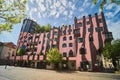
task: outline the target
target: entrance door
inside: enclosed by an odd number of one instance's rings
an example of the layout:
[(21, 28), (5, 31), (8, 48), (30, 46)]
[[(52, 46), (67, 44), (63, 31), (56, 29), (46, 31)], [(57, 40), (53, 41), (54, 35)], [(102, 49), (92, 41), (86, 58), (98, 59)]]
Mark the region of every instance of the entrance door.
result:
[(89, 63), (88, 61), (83, 61), (85, 62), (80, 62), (81, 70), (84, 71), (88, 71)]

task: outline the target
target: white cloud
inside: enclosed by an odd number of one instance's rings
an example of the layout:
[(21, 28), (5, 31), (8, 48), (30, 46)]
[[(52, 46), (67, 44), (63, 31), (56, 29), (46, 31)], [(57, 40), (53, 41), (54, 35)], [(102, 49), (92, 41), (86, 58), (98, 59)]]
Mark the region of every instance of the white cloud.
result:
[(70, 11), (68, 17), (68, 18), (72, 18), (73, 16), (73, 11)]
[(64, 11), (63, 13), (66, 17), (68, 15), (68, 11)]
[(33, 18), (33, 16), (32, 16), (34, 13), (35, 12), (38, 10), (36, 8), (32, 8), (30, 11), (30, 18)]
[[(32, 9), (29, 8), (30, 12), (29, 16), (30, 15), (31, 18), (33, 14), (34, 16), (34, 14), (37, 10), (39, 12), (37, 13), (39, 18), (46, 17), (56, 16), (54, 17), (57, 18), (61, 15), (68, 17), (67, 16), (69, 17), (67, 18), (72, 18), (73, 13), (76, 8), (75, 7), (74, 2), (76, 1), (70, 1), (64, 0), (58, 1), (60, 0), (51, 0), (53, 1), (49, 0), (45, 0), (47, 1), (41, 0), (36, 0), (36, 2), (35, 2), (32, 0), (30, 0), (31, 3), (36, 5), (38, 6), (33, 6), (31, 7)], [(67, 13), (70, 12), (69, 14)], [(36, 3), (38, 4), (35, 4)]]
[(62, 5), (61, 4), (58, 0), (55, 4), (55, 7), (58, 8)]
[(28, 12), (29, 9), (28, 4), (26, 4), (26, 9)]
[(80, 8), (79, 11), (82, 12), (85, 10), (82, 8)]
[(110, 10), (114, 7), (112, 6), (116, 6), (116, 4), (114, 3), (110, 4), (106, 4), (105, 6), (107, 10)]
[(52, 9), (49, 15), (52, 16), (53, 16), (57, 13), (56, 10), (53, 9), (53, 11)]
[(34, 0), (30, 0), (30, 1), (32, 4)]
[(105, 5), (105, 9), (106, 11), (105, 16), (107, 16), (107, 18), (114, 18), (114, 17), (120, 10), (120, 6), (116, 5), (118, 4), (113, 3), (111, 4), (109, 4)]
[(45, 7), (44, 4), (41, 4), (39, 7), (40, 11), (43, 12), (47, 9)]
[(65, 6), (67, 5), (67, 1), (65, 0), (61, 0), (62, 5)]
[(58, 18), (60, 15), (58, 12), (55, 17)]
[(115, 23), (114, 23), (110, 21), (107, 22), (109, 31), (111, 31), (113, 35), (114, 39), (120, 38), (120, 34), (119, 36), (120, 32), (120, 28), (119, 24), (120, 26), (120, 21), (119, 21)]
[(41, 13), (39, 11), (38, 16), (40, 19), (41, 17)]

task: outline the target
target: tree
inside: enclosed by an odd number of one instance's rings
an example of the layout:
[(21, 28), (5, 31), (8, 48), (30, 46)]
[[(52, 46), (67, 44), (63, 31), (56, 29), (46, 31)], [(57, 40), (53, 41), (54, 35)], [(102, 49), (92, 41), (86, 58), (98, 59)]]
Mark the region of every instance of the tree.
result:
[[(107, 0), (101, 0), (100, 7), (100, 9), (104, 10), (103, 9), (104, 6), (107, 2)], [(119, 5), (120, 5), (120, 1), (118, 0), (110, 0), (110, 3), (115, 3)], [(96, 5), (98, 1), (99, 0), (90, 0)]]
[(51, 25), (49, 24), (45, 25), (43, 25), (41, 26), (37, 25), (36, 28), (35, 32), (39, 32), (37, 33), (41, 32), (45, 32), (43, 31), (48, 32), (49, 32), (51, 28)]
[(26, 12), (26, 6), (27, 0), (0, 0), (0, 33), (3, 31), (11, 31), (13, 29), (13, 25), (21, 22), (22, 19), (25, 18), (26, 14), (25, 10)]
[(46, 53), (47, 55), (47, 61), (53, 64), (55, 65), (53, 66), (57, 65), (58, 68), (58, 64), (62, 62), (62, 56), (57, 48), (53, 48)]
[(108, 44), (103, 48), (102, 52), (104, 56), (110, 59), (111, 57), (112, 61), (112, 62), (115, 68), (117, 67), (117, 65), (116, 61), (118, 61), (119, 64), (120, 54), (120, 39), (118, 39), (114, 41), (113, 42), (112, 44)]
[(57, 48), (53, 48), (47, 52), (47, 61), (51, 63), (60, 63), (62, 60), (62, 56)]
[(22, 48), (18, 48), (17, 52), (18, 53), (16, 54), (21, 56), (25, 54), (25, 50)]

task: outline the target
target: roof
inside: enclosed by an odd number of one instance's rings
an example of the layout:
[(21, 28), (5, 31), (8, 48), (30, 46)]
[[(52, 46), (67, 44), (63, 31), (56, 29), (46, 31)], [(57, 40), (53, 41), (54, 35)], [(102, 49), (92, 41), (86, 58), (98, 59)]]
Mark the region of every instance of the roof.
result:
[(7, 47), (16, 49), (18, 47), (12, 42), (3, 42), (5, 43), (1, 42), (0, 43), (4, 44), (2, 45)]

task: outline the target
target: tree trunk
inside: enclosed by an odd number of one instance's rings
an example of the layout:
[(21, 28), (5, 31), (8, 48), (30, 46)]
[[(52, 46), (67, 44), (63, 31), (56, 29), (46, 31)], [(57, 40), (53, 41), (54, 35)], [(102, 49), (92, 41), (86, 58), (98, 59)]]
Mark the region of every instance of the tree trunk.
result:
[(115, 72), (117, 70), (117, 66), (116, 59), (114, 58), (112, 58), (112, 63), (114, 67)]

